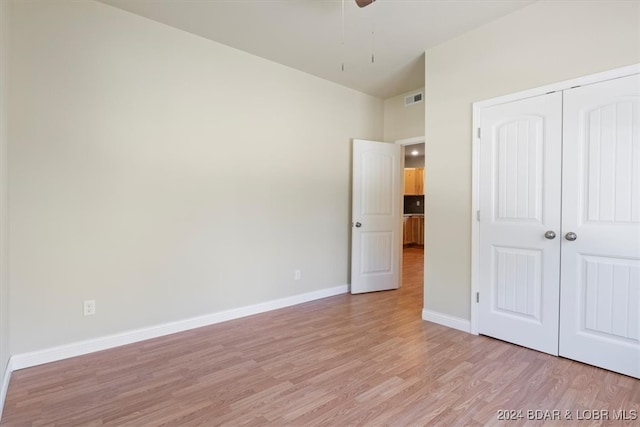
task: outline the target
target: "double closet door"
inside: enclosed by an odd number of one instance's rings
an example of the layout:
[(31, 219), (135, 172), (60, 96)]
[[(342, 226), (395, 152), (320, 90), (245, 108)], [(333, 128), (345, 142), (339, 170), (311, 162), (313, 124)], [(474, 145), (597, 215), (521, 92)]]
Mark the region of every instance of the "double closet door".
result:
[(478, 329), (479, 333), (555, 355), (562, 356), (639, 378), (640, 368), (640, 75), (635, 75), (483, 108), (480, 112), (479, 229), (479, 278)]

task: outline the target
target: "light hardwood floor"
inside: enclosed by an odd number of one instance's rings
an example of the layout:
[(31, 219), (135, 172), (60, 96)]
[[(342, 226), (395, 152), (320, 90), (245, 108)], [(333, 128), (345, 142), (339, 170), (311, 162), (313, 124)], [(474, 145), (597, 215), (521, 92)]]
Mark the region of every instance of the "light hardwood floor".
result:
[[(428, 425), (541, 425), (542, 421), (527, 420), (527, 410), (560, 410), (563, 421), (546, 422), (551, 425), (562, 425), (568, 410), (577, 426), (635, 424), (631, 421), (613, 421), (614, 411), (625, 410), (628, 419), (640, 408), (640, 384), (639, 380), (484, 337), (475, 336), (422, 321), (422, 249), (405, 249), (404, 285), (400, 290), (355, 296), (342, 295), (272, 312), (14, 372), (10, 385), (1, 426), (43, 425), (120, 426), (262, 425), (327, 426), (369, 425), (423, 426)], [(498, 421), (500, 410), (523, 411), (520, 421)], [(608, 410), (609, 421), (575, 421), (576, 417), (604, 416), (595, 410)]]

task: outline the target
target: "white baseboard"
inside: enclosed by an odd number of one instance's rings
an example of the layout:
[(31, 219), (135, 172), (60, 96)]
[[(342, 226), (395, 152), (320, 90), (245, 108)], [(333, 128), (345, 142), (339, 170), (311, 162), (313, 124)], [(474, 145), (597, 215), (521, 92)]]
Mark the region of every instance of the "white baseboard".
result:
[(188, 330), (278, 309), (332, 296), (347, 293), (349, 289), (348, 284), (335, 287), (293, 296), (205, 315), (159, 325), (68, 344), (60, 346), (12, 356), (12, 370), (17, 370), (111, 348)]
[(428, 321), (445, 326), (451, 328), (459, 330), (464, 332), (471, 333), (471, 322), (468, 320), (456, 317), (433, 311), (425, 309), (423, 309), (422, 314), (422, 320)]
[(4, 374), (2, 378), (2, 382), (0, 390), (0, 420), (1, 420), (8, 388), (11, 376), (13, 370), (13, 366), (11, 358), (10, 358), (7, 364)]

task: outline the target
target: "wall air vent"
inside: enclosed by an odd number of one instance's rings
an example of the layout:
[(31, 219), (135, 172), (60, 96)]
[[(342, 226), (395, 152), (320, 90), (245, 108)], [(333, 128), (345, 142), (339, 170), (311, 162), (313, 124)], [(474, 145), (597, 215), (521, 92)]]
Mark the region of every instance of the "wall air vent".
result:
[(417, 103), (423, 102), (423, 92), (419, 92), (404, 97), (404, 106), (406, 107), (414, 104)]

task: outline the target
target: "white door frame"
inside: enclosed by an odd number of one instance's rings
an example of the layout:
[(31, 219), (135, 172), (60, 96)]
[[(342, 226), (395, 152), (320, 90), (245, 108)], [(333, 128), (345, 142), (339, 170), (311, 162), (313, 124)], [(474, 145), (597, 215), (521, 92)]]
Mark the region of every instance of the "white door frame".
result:
[(471, 313), (471, 325), (470, 332), (478, 336), (478, 310), (476, 297), (479, 287), (479, 226), (477, 216), (479, 208), (480, 181), (479, 177), (480, 165), (480, 151), (478, 145), (479, 140), (478, 133), (480, 122), (480, 112), (482, 108), (545, 94), (552, 92), (566, 90), (574, 87), (587, 85), (640, 73), (640, 63), (611, 70), (531, 89), (503, 96), (476, 102), (472, 104), (473, 109), (472, 130), (471, 140), (472, 144), (472, 189), (471, 220)]
[[(425, 136), (418, 136), (400, 140), (396, 140), (395, 143), (402, 146), (402, 167), (404, 170), (404, 150), (406, 146), (417, 144), (426, 143)], [(403, 177), (403, 184), (402, 186), (403, 190), (398, 199), (397, 202), (400, 206), (404, 206), (404, 174)], [(400, 235), (401, 242), (403, 242), (403, 224), (401, 221), (400, 228), (402, 231)], [(403, 276), (403, 270), (401, 264), (400, 277), (401, 286), (402, 286)], [(423, 182), (423, 190), (425, 187), (425, 182)], [(424, 175), (422, 179), (426, 179)], [(402, 258), (402, 251), (401, 256)]]
[[(426, 143), (425, 136), (416, 136), (418, 137), (413, 137), (400, 140), (396, 140), (395, 143), (403, 146), (402, 159), (402, 166), (404, 169), (404, 147), (417, 144), (425, 143), (425, 159), (426, 157)], [(404, 191), (398, 201), (402, 205), (404, 204)], [(426, 179), (426, 174), (423, 174), (423, 189), (425, 189)], [(404, 182), (403, 184), (403, 190), (404, 188)], [(423, 240), (424, 242), (424, 235)], [(424, 228), (423, 231), (424, 233)]]
[(423, 143), (425, 142), (425, 136), (416, 136), (418, 137), (413, 137), (405, 139), (400, 140), (396, 140), (395, 143), (398, 144), (405, 146), (408, 145), (413, 145)]
[[(395, 141), (395, 145), (396, 144), (402, 145), (402, 149), (408, 145), (410, 145), (421, 144), (425, 142), (424, 136), (415, 136), (411, 138), (401, 139)], [(402, 166), (404, 169), (404, 151), (402, 154)], [(422, 184), (422, 188), (424, 188), (424, 181)]]
[[(425, 138), (425, 136), (416, 136), (418, 137), (413, 137), (405, 139), (400, 140), (396, 140), (395, 143), (396, 144), (402, 145), (404, 147), (409, 145), (413, 145), (417, 144), (426, 143)], [(403, 162), (403, 168), (404, 166), (404, 152), (403, 154), (402, 160)], [(423, 181), (423, 189), (425, 183)]]

